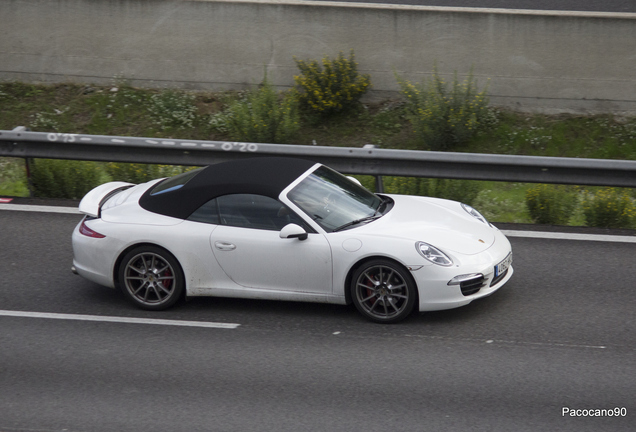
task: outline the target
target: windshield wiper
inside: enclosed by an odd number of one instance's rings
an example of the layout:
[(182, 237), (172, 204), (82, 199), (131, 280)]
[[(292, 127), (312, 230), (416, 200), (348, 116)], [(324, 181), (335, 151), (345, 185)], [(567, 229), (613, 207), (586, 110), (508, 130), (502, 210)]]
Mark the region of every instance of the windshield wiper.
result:
[(378, 219), (384, 215), (383, 211), (392, 200), (387, 198), (381, 197), (379, 197), (382, 201), (374, 212), (374, 214), (369, 216), (351, 221), (334, 229), (333, 232), (336, 232), (349, 227), (355, 225), (365, 222), (369, 222)]
[(374, 215), (354, 220), (344, 224), (334, 229), (333, 232), (336, 232), (351, 226), (359, 224), (365, 222), (369, 222), (379, 218), (383, 216), (380, 214), (381, 215), (374, 214)]
[(377, 215), (381, 213), (386, 207), (389, 204), (390, 200), (388, 199), (386, 199), (380, 196), (379, 198), (382, 200), (377, 209), (376, 210), (374, 215)]

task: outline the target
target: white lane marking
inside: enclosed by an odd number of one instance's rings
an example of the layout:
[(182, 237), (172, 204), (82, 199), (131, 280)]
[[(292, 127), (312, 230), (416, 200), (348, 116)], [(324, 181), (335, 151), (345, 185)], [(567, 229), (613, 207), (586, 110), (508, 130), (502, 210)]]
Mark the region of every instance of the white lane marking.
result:
[[(501, 230), (507, 237), (515, 237), (541, 239), (576, 240), (587, 241), (613, 242), (626, 243), (636, 243), (636, 236), (624, 236), (610, 235), (588, 234), (572, 233), (550, 232), (529, 231), (507, 230)], [(28, 211), (33, 212), (65, 213), (70, 214), (80, 214), (79, 209), (72, 207), (48, 206), (10, 204), (4, 204), (0, 203), (0, 210)]]
[(549, 342), (532, 342), (522, 341), (500, 340), (495, 340), (491, 339), (484, 342), (487, 344), (491, 344), (495, 343), (502, 344), (527, 345), (544, 346), (558, 347), (573, 348), (598, 349), (607, 349), (607, 346), (595, 345), (586, 345), (565, 343)]
[(0, 210), (10, 210), (17, 211), (36, 212), (55, 213), (76, 214), (80, 214), (79, 209), (75, 207), (49, 206), (28, 205), (12, 204), (0, 204)]
[(149, 319), (111, 316), (103, 316), (68, 314), (31, 312), (0, 310), (0, 316), (51, 319), (66, 320), (89, 321), (116, 323), (145, 324), (171, 326), (179, 326), (207, 328), (234, 329), (240, 326), (240, 324), (228, 323), (188, 321), (157, 319)]
[(501, 231), (508, 237), (518, 237), (538, 239), (576, 240), (589, 241), (611, 242), (632, 243), (636, 243), (636, 236), (625, 236), (609, 235), (587, 234), (567, 233), (553, 232), (541, 232), (527, 231), (505, 230)]
[[(490, 339), (485, 340), (474, 338), (462, 338), (437, 336), (406, 334), (405, 336), (422, 340), (432, 340), (470, 342), (483, 343), (493, 345), (511, 345), (524, 346), (547, 347), (573, 348), (578, 349), (596, 349), (601, 350), (610, 349), (610, 346), (600, 345), (591, 345), (561, 342), (522, 341), (518, 340)], [(633, 350), (631, 346), (629, 350)]]

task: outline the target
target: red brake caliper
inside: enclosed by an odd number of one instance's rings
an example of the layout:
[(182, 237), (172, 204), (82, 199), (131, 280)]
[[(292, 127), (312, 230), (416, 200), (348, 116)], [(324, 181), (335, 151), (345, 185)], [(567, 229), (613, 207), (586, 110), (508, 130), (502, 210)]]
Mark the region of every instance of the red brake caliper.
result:
[[(164, 287), (169, 290), (171, 286), (172, 281), (169, 279), (165, 280), (164, 281)], [(165, 274), (166, 277), (171, 277), (173, 276), (170, 270), (171, 269), (166, 269), (164, 274)]]

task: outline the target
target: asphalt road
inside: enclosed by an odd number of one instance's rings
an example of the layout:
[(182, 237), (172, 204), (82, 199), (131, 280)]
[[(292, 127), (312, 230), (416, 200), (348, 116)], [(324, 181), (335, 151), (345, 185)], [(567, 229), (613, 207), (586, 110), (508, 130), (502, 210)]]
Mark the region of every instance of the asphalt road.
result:
[[(223, 329), (7, 316), (0, 313), (0, 431), (136, 431), (522, 431), (634, 431), (636, 423), (636, 301), (634, 294), (636, 243), (620, 243), (512, 238), (516, 273), (508, 285), (493, 296), (460, 309), (416, 315), (400, 325), (386, 326), (368, 323), (351, 307), (329, 305), (223, 299), (196, 299), (164, 313), (143, 312), (129, 305), (120, 293), (93, 284), (69, 272), (71, 259), (70, 234), (80, 216), (0, 210), (0, 311), (22, 311), (241, 324), (236, 329)], [(626, 417), (563, 417), (563, 408), (591, 410), (626, 408)]]
[(410, 5), (454, 7), (482, 8), (525, 9), (534, 10), (588, 11), (597, 12), (636, 12), (636, 3), (632, 0), (337, 0), (342, 1), (369, 3), (399, 4)]

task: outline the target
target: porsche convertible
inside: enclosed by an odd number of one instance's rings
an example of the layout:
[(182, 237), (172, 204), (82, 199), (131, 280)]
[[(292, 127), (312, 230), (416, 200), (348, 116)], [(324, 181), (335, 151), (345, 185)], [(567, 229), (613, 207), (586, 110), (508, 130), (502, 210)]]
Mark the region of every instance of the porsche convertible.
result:
[(146, 310), (167, 309), (186, 297), (209, 296), (353, 304), (364, 317), (379, 323), (395, 323), (416, 312), (456, 308), (491, 294), (503, 286), (513, 274), (511, 245), (505, 236), (472, 207), (458, 202), (436, 198), (372, 193), (353, 178), (345, 176), (324, 165), (301, 159), (258, 157), (216, 164), (192, 170), (176, 176), (136, 185), (122, 182), (112, 182), (96, 187), (81, 200), (79, 210), (85, 215), (72, 234), (74, 272), (95, 283), (121, 290), (132, 303)]

